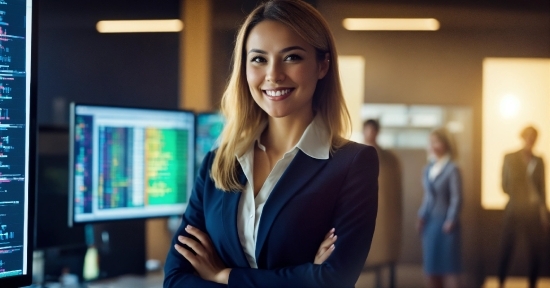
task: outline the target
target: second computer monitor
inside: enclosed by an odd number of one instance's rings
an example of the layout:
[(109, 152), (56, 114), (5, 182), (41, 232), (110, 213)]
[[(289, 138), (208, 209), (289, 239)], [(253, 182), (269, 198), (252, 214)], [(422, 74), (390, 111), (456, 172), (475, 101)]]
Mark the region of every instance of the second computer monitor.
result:
[(218, 142), (225, 123), (225, 119), (221, 113), (215, 112), (197, 113), (196, 123), (197, 121), (196, 136), (196, 171), (198, 171), (203, 160), (207, 153), (211, 151), (217, 147), (219, 143)]
[(128, 219), (161, 217), (184, 214), (194, 181), (195, 149), (194, 145), (195, 135), (195, 115), (189, 111), (131, 108), (76, 104), (72, 103), (71, 107), (70, 146), (70, 176), (69, 225), (102, 221)]

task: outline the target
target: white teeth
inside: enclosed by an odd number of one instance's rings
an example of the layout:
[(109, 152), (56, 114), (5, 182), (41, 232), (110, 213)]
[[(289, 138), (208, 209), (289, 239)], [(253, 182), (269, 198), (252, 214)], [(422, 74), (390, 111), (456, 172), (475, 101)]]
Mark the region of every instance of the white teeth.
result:
[(290, 89), (286, 89), (282, 90), (276, 90), (278, 91), (270, 90), (265, 90), (265, 91), (268, 96), (275, 97), (283, 96), (287, 94), (292, 90)]

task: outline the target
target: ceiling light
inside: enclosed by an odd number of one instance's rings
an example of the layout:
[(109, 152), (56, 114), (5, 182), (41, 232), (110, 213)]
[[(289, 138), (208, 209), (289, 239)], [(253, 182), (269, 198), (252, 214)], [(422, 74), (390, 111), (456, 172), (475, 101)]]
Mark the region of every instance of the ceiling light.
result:
[(440, 27), (439, 21), (433, 18), (345, 18), (342, 23), (345, 29), (357, 31), (437, 31)]
[(178, 19), (168, 19), (164, 20), (120, 20), (100, 21), (96, 24), (96, 28), (98, 32), (103, 33), (133, 33), (156, 32), (178, 32), (182, 30), (184, 26), (183, 22)]

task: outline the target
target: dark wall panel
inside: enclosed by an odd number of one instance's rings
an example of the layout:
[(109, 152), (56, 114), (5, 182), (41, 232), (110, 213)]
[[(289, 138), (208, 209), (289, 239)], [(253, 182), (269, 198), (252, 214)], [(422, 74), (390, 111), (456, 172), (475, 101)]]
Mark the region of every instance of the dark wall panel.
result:
[(163, 1), (156, 4), (155, 10), (148, 6), (145, 1), (101, 1), (97, 2), (85, 1), (58, 1), (50, 0), (40, 2), (39, 39), (38, 95), (39, 112), (38, 117), (40, 124), (66, 124), (68, 103), (75, 101), (97, 104), (142, 106), (164, 108), (176, 108), (178, 104), (178, 65), (179, 33), (145, 33), (101, 34), (96, 31), (95, 24), (100, 20), (125, 19), (159, 19), (178, 18), (179, 9), (176, 1)]

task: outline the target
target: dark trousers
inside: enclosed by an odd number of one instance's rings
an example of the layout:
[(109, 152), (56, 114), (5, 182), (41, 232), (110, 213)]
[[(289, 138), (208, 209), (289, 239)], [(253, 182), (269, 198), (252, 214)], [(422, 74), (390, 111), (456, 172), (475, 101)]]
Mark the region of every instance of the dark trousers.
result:
[(541, 255), (543, 255), (543, 245), (542, 224), (540, 218), (540, 214), (537, 210), (520, 213), (507, 213), (504, 224), (503, 234), (501, 240), (501, 250), (498, 273), (500, 283), (504, 283), (511, 258), (518, 239), (521, 235), (526, 239), (529, 262), (529, 287), (535, 288), (539, 272), (541, 261)]

